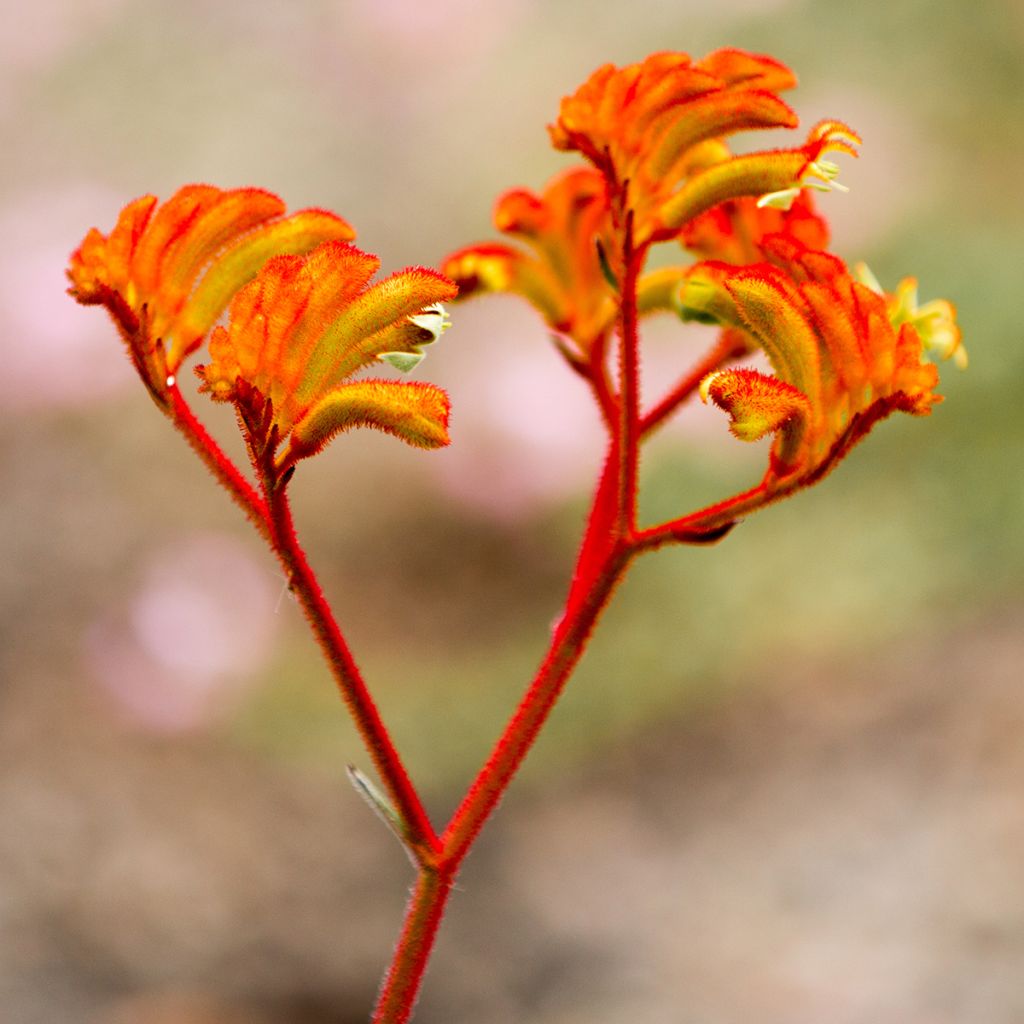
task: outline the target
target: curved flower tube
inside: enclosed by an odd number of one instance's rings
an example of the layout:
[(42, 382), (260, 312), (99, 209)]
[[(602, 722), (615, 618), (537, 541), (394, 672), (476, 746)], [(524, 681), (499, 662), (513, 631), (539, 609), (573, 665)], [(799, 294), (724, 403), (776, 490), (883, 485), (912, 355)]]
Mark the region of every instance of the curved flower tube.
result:
[[(924, 358), (929, 345), (909, 316), (893, 316), (892, 300), (854, 279), (840, 259), (809, 248), (791, 237), (779, 235), (765, 239), (762, 246), (771, 261), (740, 267), (707, 262), (694, 267), (679, 294), (680, 311), (746, 331), (770, 359), (775, 377), (749, 369), (730, 369), (709, 375), (701, 384), (701, 395), (729, 413), (732, 433), (743, 440), (753, 440), (775, 433), (769, 468), (760, 487), (762, 503), (820, 479), (879, 421), (895, 411), (926, 416), (941, 397), (934, 392), (939, 379), (936, 367)], [(957, 332), (950, 305), (945, 304), (951, 315), (942, 332)], [(949, 356), (954, 350), (947, 345), (940, 355)]]
[(846, 190), (837, 180), (840, 168), (824, 156), (836, 152), (856, 157), (860, 136), (841, 121), (825, 120), (811, 128), (804, 146), (720, 158), (709, 163), (690, 177), (676, 193), (660, 208), (658, 222), (652, 231), (655, 240), (671, 237), (695, 218), (723, 202), (741, 197), (757, 197), (758, 206), (788, 210), (805, 188), (819, 191)]
[(680, 185), (706, 158), (706, 144), (742, 130), (797, 126), (796, 114), (775, 93), (795, 86), (796, 78), (788, 68), (772, 58), (731, 49), (717, 51), (696, 62), (683, 53), (657, 53), (639, 63), (620, 68), (607, 64), (597, 70), (574, 94), (562, 100), (559, 117), (549, 129), (555, 149), (581, 152), (609, 182), (611, 205), (618, 215), (632, 210), (636, 244), (662, 235), (666, 223), (662, 211)]
[(789, 235), (810, 249), (824, 250), (829, 244), (829, 231), (827, 223), (817, 210), (810, 192), (801, 191), (788, 209), (760, 204), (755, 198), (749, 196), (726, 200), (686, 223), (678, 239), (686, 251), (706, 260), (715, 260), (737, 265), (759, 262), (765, 258), (761, 245), (768, 236), (779, 234)]
[(228, 327), (217, 326), (209, 340), (211, 363), (195, 368), (211, 398), (236, 404), (253, 457), (262, 464), (286, 440), (288, 447), (274, 458), (272, 468), (280, 476), (299, 459), (317, 453), (335, 434), (357, 426), (371, 426), (393, 434), (413, 445), (430, 449), (447, 444), (448, 397), (441, 389), (429, 384), (376, 380), (348, 381), (358, 371), (379, 361), (410, 368), (422, 358), (422, 347), (435, 341), (448, 323), (440, 302), (455, 297), (456, 285), (435, 271), (418, 267), (401, 271), (375, 284), (368, 284), (379, 267), (378, 258), (342, 242), (325, 242), (308, 255), (274, 256), (231, 302)]
[(302, 253), (329, 239), (352, 240), (356, 234), (350, 225), (337, 215), (321, 209), (302, 210), (286, 217), (282, 199), (256, 187), (224, 190), (208, 185), (187, 185), (162, 204), (151, 194), (132, 201), (123, 209), (113, 230), (106, 236), (93, 227), (73, 255), (68, 273), (72, 286), (69, 293), (81, 303), (105, 305), (126, 342), (134, 364), (158, 405), (167, 406), (167, 379), (174, 376), (184, 359), (198, 348), (237, 290), (251, 280), (269, 256), (281, 253)]
[[(723, 202), (688, 222), (679, 234), (679, 242), (686, 251), (709, 261), (740, 265), (756, 263), (767, 259), (762, 244), (770, 236), (785, 235), (812, 249), (824, 249), (828, 243), (829, 231), (827, 223), (817, 211), (809, 192), (801, 192), (788, 209), (760, 205), (753, 197), (743, 197)], [(674, 311), (683, 313), (683, 319), (717, 322), (714, 316), (703, 317), (697, 308), (682, 309), (679, 304), (680, 286), (688, 280), (693, 286), (692, 265), (662, 267), (650, 272), (640, 279), (638, 287), (639, 312)], [(739, 338), (742, 332), (732, 331), (734, 337)], [(750, 346), (745, 343), (740, 345), (741, 350)]]
[(610, 223), (603, 178), (596, 170), (576, 166), (551, 178), (540, 195), (523, 188), (510, 190), (500, 197), (493, 212), (496, 229), (523, 242), (526, 248), (487, 242), (459, 249), (444, 260), (441, 270), (458, 283), (460, 299), (487, 292), (509, 292), (521, 295), (535, 307), (556, 336), (569, 341), (579, 355), (588, 355), (597, 340), (612, 326), (617, 312), (617, 298), (603, 271), (597, 245)]

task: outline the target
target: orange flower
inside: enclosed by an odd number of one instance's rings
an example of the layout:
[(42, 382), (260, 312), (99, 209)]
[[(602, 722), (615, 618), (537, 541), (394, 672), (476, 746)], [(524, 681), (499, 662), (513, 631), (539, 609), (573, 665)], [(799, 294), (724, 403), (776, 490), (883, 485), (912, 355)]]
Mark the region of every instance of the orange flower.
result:
[(640, 63), (618, 68), (609, 64), (598, 69), (574, 94), (563, 99), (558, 120), (548, 130), (557, 149), (579, 151), (605, 175), (623, 208), (632, 208), (639, 226), (656, 223), (658, 211), (682, 179), (689, 175), (691, 159), (702, 143), (749, 128), (796, 127), (794, 112), (774, 94), (797, 84), (794, 76), (785, 66), (771, 58), (722, 49), (695, 63), (682, 53), (655, 53)]
[(123, 335), (137, 369), (157, 403), (165, 406), (167, 381), (200, 344), (236, 291), (253, 277), (269, 256), (279, 253), (302, 253), (329, 239), (353, 239), (356, 233), (342, 218), (321, 209), (308, 209), (284, 218), (285, 206), (277, 196), (256, 188), (224, 190), (207, 185), (185, 186), (161, 206), (153, 195), (138, 198), (123, 209), (113, 230), (106, 236), (92, 228), (74, 254), (69, 268), (70, 294), (83, 304), (105, 305)]
[(852, 152), (858, 136), (839, 122), (824, 122), (812, 131), (804, 147), (733, 157), (722, 139), (741, 130), (797, 126), (797, 116), (775, 93), (797, 84), (790, 69), (769, 57), (722, 49), (694, 63), (686, 54), (660, 53), (621, 69), (608, 64), (597, 70), (573, 95), (563, 99), (558, 120), (549, 128), (555, 148), (580, 152), (604, 175), (609, 184), (612, 209), (620, 221), (627, 210), (633, 213), (636, 244), (672, 237), (689, 220), (722, 201), (740, 196), (763, 196), (770, 202), (788, 204), (802, 187), (833, 188), (838, 167), (820, 158), (829, 150)]
[[(750, 369), (725, 370), (706, 377), (700, 392), (730, 414), (732, 432), (743, 440), (754, 440), (773, 432), (776, 436), (762, 491), (774, 498), (820, 479), (877, 422), (896, 410), (925, 416), (941, 398), (934, 391), (939, 379), (935, 365), (923, 359), (929, 345), (909, 316), (893, 316), (892, 300), (854, 279), (838, 257), (810, 249), (790, 237), (777, 235), (762, 242), (770, 261), (741, 267), (706, 262), (693, 268), (679, 295), (681, 311), (746, 331), (768, 356), (776, 375), (769, 376)], [(957, 333), (950, 306), (950, 319), (937, 334)], [(931, 344), (944, 357), (954, 349)]]
[(802, 190), (788, 209), (760, 205), (752, 196), (727, 200), (689, 221), (680, 233), (679, 240), (686, 250), (706, 260), (716, 260), (738, 265), (753, 263), (765, 259), (760, 247), (766, 236), (785, 233), (811, 249), (824, 250), (829, 242), (829, 226), (816, 209), (810, 193)]
[[(765, 239), (774, 235), (786, 235), (814, 250), (827, 246), (829, 234), (827, 223), (817, 212), (809, 194), (801, 191), (788, 209), (760, 205), (752, 196), (727, 200), (689, 221), (680, 233), (679, 241), (686, 250), (707, 260), (743, 265), (765, 260), (765, 254), (761, 247)], [(672, 310), (680, 312), (678, 298), (680, 285), (692, 277), (692, 267), (672, 266), (657, 269), (640, 278), (637, 303), (641, 313)], [(727, 333), (742, 351), (749, 344), (741, 331), (731, 330)], [(685, 310), (684, 319), (705, 319), (715, 323), (715, 317), (701, 317), (697, 309)]]
[(453, 298), (457, 287), (442, 275), (424, 268), (409, 268), (370, 286), (380, 260), (349, 245), (334, 241), (322, 244), (308, 255), (274, 256), (231, 302), (228, 328), (217, 326), (210, 339), (211, 363), (196, 369), (214, 400), (235, 402), (256, 457), (271, 456), (286, 439), (289, 445), (274, 461), (279, 474), (299, 459), (317, 453), (336, 433), (358, 426), (371, 426), (391, 433), (411, 444), (428, 448), (447, 444), (448, 398), (434, 385), (383, 380), (348, 381), (357, 371), (382, 360), (408, 370), (422, 358), (422, 347), (436, 340), (448, 322), (440, 301)]
[(597, 245), (609, 222), (604, 182), (600, 174), (586, 167), (575, 167), (552, 178), (540, 196), (526, 189), (512, 189), (498, 199), (493, 218), (498, 230), (524, 241), (526, 249), (489, 242), (464, 248), (448, 256), (442, 265), (443, 272), (458, 282), (460, 299), (484, 292), (511, 292), (523, 296), (537, 309), (557, 336), (570, 339), (582, 355), (588, 353), (597, 339), (613, 325), (617, 309), (616, 297), (602, 272)]

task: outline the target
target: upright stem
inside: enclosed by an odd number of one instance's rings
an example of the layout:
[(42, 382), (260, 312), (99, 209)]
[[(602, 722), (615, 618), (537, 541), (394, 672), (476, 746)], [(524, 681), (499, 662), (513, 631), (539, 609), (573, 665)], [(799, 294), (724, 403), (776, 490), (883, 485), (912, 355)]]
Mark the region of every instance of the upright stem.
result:
[(392, 962), (384, 979), (371, 1024), (405, 1024), (411, 1017), (418, 992), (453, 883), (454, 872), (422, 867), (408, 903), (403, 927)]
[(534, 679), (442, 837), (440, 857), (434, 866), (423, 866), (406, 910), (405, 922), (372, 1019), (372, 1024), (404, 1024), (409, 1020), (451, 888), (464, 859), (528, 753), (581, 656), (598, 617), (632, 557), (629, 549), (617, 548), (599, 572), (585, 599), (567, 612)]
[(621, 288), (620, 335), (620, 416), (618, 431), (620, 468), (618, 512), (618, 534), (627, 537), (635, 527), (637, 503), (638, 457), (640, 433), (639, 418), (639, 350), (637, 292), (637, 282), (644, 252), (633, 249), (633, 220), (631, 211), (626, 217), (623, 247), (624, 272)]
[(432, 864), (441, 849), (435, 831), (383, 722), (361, 674), (295, 534), (289, 505), (284, 488), (280, 487), (270, 492), (269, 507), (273, 546), (289, 579), (289, 585), (300, 601), (308, 621), (329, 665), (343, 699), (357, 727), (378, 772), (408, 832), (408, 842), (421, 864)]
[(474, 781), (442, 836), (443, 864), (454, 867), (459, 865), (525, 758), (582, 655), (594, 626), (612, 591), (621, 578), (633, 554), (627, 547), (617, 546), (598, 569), (586, 594), (566, 614), (556, 631), (549, 649), (538, 671), (484, 766)]
[(637, 468), (640, 437), (639, 390), (639, 348), (636, 285), (644, 254), (633, 249), (632, 220), (626, 222), (620, 327), (620, 393), (617, 411), (606, 394), (596, 390), (609, 417), (611, 440), (609, 453), (593, 502), (564, 612), (536, 675), (440, 839), (440, 854), (433, 867), (433, 876), (425, 868), (410, 901), (405, 924), (373, 1020), (375, 1024), (404, 1024), (409, 1018), (451, 883), (472, 845), (526, 757), (583, 654), (594, 627), (613, 590), (638, 550), (634, 542), (637, 500)]

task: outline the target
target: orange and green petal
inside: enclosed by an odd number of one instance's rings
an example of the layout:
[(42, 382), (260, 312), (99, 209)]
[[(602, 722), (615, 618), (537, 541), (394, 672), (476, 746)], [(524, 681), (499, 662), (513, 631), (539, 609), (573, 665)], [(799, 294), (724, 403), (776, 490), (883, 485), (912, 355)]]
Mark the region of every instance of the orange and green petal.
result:
[(438, 272), (420, 267), (403, 270), (375, 284), (370, 283), (380, 260), (344, 242), (328, 241), (306, 255), (282, 255), (268, 261), (254, 279), (237, 293), (230, 304), (228, 326), (215, 328), (210, 340), (210, 363), (197, 369), (205, 388), (216, 400), (256, 406), (259, 417), (267, 413), (266, 437), (257, 440), (275, 445), (290, 440), (281, 466), (318, 451), (334, 434), (358, 425), (376, 426), (422, 447), (438, 447), (447, 418), (447, 398), (437, 389), (379, 381), (348, 384), (347, 377), (382, 360), (407, 369), (420, 360), (423, 347), (436, 341), (448, 323), (440, 301), (454, 298), (456, 285)]
[(756, 197), (761, 205), (787, 210), (805, 187), (825, 192), (842, 186), (837, 182), (838, 166), (824, 159), (826, 153), (839, 152), (856, 157), (860, 137), (844, 123), (830, 120), (821, 122), (812, 129), (805, 144), (799, 148), (774, 150), (738, 156), (709, 167), (691, 178), (660, 208), (660, 222), (654, 229), (654, 237), (670, 237), (691, 221), (720, 203), (745, 196)]
[(92, 228), (72, 257), (69, 270), (70, 292), (80, 303), (106, 305), (127, 343), (133, 360), (156, 401), (166, 405), (167, 380), (201, 343), (234, 294), (253, 277), (268, 258), (280, 252), (304, 252), (329, 239), (351, 239), (355, 233), (345, 220), (323, 210), (303, 211), (286, 218), (284, 203), (274, 194), (255, 188), (224, 190), (208, 185), (187, 185), (161, 205), (154, 196), (144, 196), (126, 205), (108, 237)]
[(365, 380), (342, 385), (323, 396), (292, 429), (288, 445), (278, 460), (279, 471), (301, 459), (316, 454), (337, 434), (359, 427), (369, 427), (386, 432), (415, 447), (430, 449), (446, 446), (450, 443), (447, 427), (450, 409), (449, 396), (439, 387), (427, 383), (380, 380)]
[(770, 377), (748, 370), (728, 370), (706, 379), (702, 392), (730, 414), (735, 436), (751, 440), (775, 432), (771, 463), (764, 482), (765, 494), (787, 491), (818, 479), (877, 422), (895, 411), (925, 416), (939, 400), (937, 368), (925, 358), (925, 345), (910, 316), (900, 314), (898, 298), (887, 297), (856, 280), (838, 257), (808, 248), (786, 234), (765, 237), (762, 249), (771, 261), (736, 267), (721, 262), (700, 264), (686, 272), (676, 300), (683, 315), (741, 329), (767, 354), (776, 376)]
[(224, 311), (233, 295), (254, 277), (267, 260), (274, 255), (307, 253), (326, 241), (352, 241), (356, 233), (345, 220), (326, 210), (313, 208), (299, 211), (249, 231), (225, 248), (203, 276), (186, 303), (179, 319), (175, 341), (175, 352), (179, 362), (197, 347)]

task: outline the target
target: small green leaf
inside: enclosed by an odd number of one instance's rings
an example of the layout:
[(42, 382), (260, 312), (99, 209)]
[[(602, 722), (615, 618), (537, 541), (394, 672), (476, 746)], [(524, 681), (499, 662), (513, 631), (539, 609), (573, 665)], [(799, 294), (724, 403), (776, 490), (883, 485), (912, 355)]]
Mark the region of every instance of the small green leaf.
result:
[(385, 362), (404, 373), (408, 373), (417, 367), (425, 359), (425, 354), (421, 351), (413, 352), (387, 352), (377, 355), (378, 360)]
[(419, 868), (419, 861), (410, 845), (408, 831), (402, 819), (390, 802), (371, 780), (353, 765), (349, 764), (346, 769), (350, 781), (357, 792), (380, 820), (384, 823), (400, 842), (415, 866)]
[(601, 239), (596, 239), (595, 243), (600, 267), (602, 274), (609, 285), (617, 294), (620, 290), (619, 283), (612, 269), (608, 259), (607, 253)]

